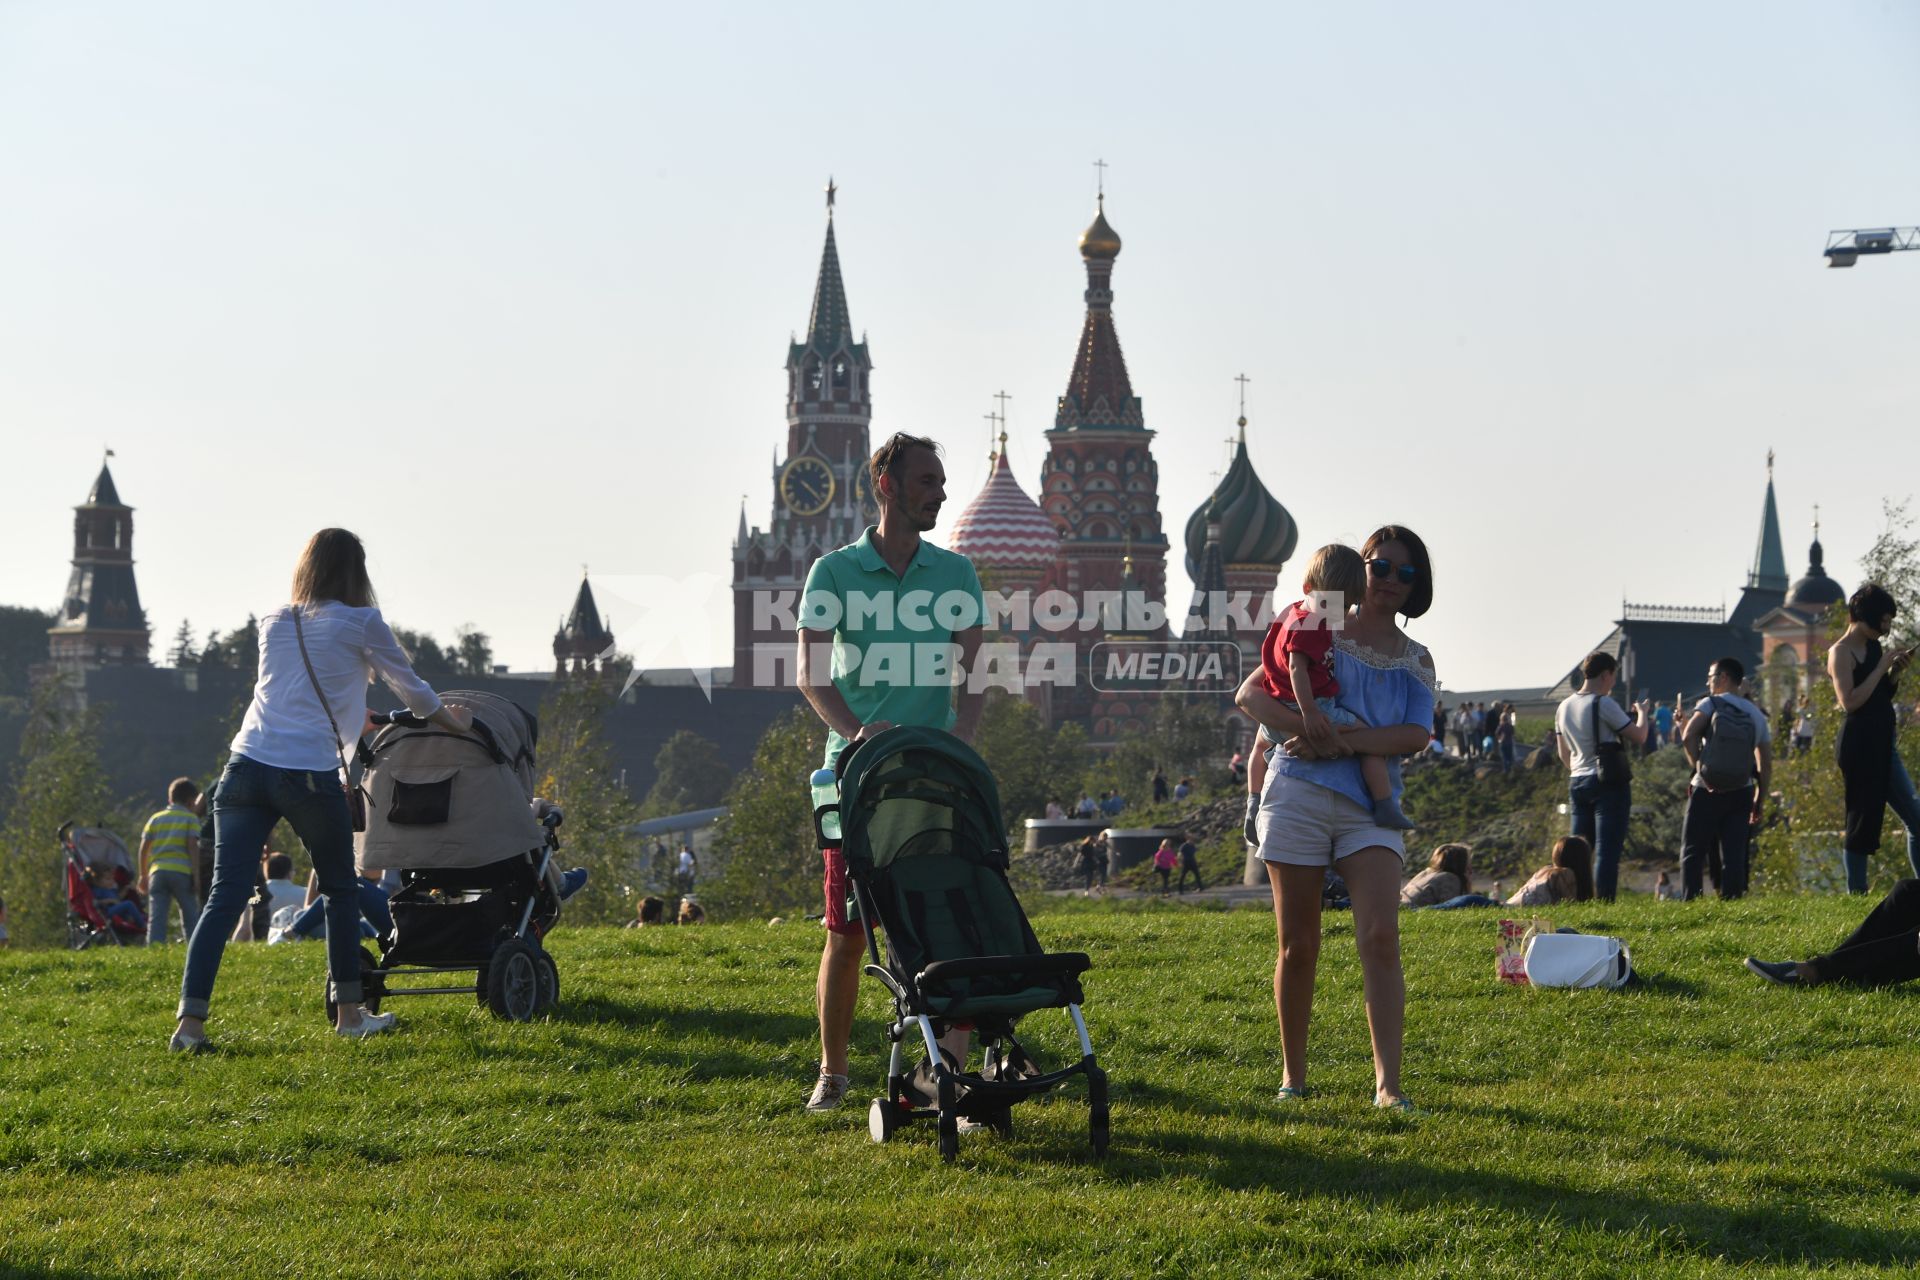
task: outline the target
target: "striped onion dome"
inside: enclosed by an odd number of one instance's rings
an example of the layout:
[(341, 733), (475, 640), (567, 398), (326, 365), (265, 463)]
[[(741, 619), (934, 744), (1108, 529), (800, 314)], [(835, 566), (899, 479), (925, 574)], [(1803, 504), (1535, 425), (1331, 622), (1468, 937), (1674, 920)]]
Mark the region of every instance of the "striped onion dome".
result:
[(1059, 545), (1059, 534), (1051, 519), (1024, 491), (1013, 476), (1004, 447), (997, 453), (988, 481), (953, 524), (949, 548), (968, 557), (977, 567), (1036, 568), (1052, 565)]

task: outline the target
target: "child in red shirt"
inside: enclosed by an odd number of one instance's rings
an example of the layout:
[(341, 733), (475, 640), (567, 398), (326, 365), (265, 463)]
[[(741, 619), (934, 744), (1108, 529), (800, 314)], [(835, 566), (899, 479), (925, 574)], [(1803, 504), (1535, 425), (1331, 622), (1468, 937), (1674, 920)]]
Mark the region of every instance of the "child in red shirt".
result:
[[(1304, 723), (1303, 736), (1320, 751), (1334, 749), (1337, 729), (1365, 727), (1364, 722), (1336, 701), (1341, 688), (1332, 667), (1333, 633), (1344, 617), (1345, 602), (1359, 600), (1366, 589), (1366, 568), (1358, 551), (1340, 544), (1331, 544), (1318, 549), (1309, 561), (1302, 587), (1305, 596), (1278, 614), (1262, 643), (1263, 682), (1269, 695), (1298, 711)], [(1403, 813), (1394, 797), (1385, 757), (1362, 754), (1359, 758), (1364, 785), (1373, 802), (1374, 821), (1384, 829), (1411, 830), (1415, 826)]]

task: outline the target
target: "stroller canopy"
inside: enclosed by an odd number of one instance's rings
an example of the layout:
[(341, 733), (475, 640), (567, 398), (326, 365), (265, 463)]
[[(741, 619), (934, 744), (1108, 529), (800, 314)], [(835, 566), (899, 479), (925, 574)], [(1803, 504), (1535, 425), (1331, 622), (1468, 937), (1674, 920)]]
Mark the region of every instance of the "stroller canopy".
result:
[(74, 827), (69, 831), (69, 839), (84, 867), (99, 866), (123, 869), (131, 876), (137, 873), (136, 865), (125, 845), (117, 835), (103, 828)]
[(371, 759), (365, 778), (369, 796), (368, 830), (356, 839), (362, 869), (476, 868), (543, 847), (545, 836), (529, 807), (533, 795), (537, 723), (533, 715), (509, 699), (485, 692), (449, 691), (440, 696), (444, 704), (473, 712), (474, 732), (460, 735), (430, 724), (422, 728), (389, 723), (375, 734), (368, 748)]
[(851, 865), (883, 869), (903, 857), (939, 853), (1004, 869), (1009, 865), (996, 782), (983, 760), (964, 742), (943, 730), (901, 725), (867, 741), (842, 761), (845, 771), (840, 780), (840, 810), (845, 852)]

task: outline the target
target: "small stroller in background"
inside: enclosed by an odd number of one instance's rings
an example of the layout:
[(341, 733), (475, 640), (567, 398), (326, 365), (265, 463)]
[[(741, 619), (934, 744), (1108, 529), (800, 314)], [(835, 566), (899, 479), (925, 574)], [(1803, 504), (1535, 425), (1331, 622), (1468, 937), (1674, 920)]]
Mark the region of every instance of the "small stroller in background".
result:
[[(859, 744), (839, 761), (839, 803), (816, 809), (816, 830), (823, 845), (832, 844), (831, 820), (836, 819), (872, 962), (864, 969), (888, 988), (894, 1001), (887, 1094), (869, 1105), (869, 1131), (874, 1142), (887, 1142), (902, 1124), (929, 1117), (936, 1119), (940, 1153), (948, 1161), (958, 1154), (958, 1121), (965, 1116), (1011, 1135), (1011, 1106), (1084, 1075), (1088, 1086), (1091, 1147), (1103, 1155), (1109, 1142), (1107, 1078), (1097, 1062), (1079, 1005), (1084, 998), (1078, 976), (1092, 966), (1085, 953), (1044, 953), (1007, 880), (1008, 856), (997, 787), (983, 760), (958, 738), (937, 729), (901, 726)], [(1022, 1015), (1047, 1008), (1066, 1008), (1078, 1037), (1080, 1059), (1063, 1068), (1043, 1073), (1013, 1034)], [(985, 1057), (979, 1073), (963, 1072), (943, 1058), (937, 1042), (949, 1029), (971, 1024)], [(932, 1078), (935, 1096), (927, 1098), (905, 1071), (903, 1042), (917, 1026), (928, 1056), (918, 1076)], [(887, 935), (884, 964), (875, 934), (876, 923)]]
[(67, 905), (67, 932), (69, 949), (81, 950), (97, 946), (124, 946), (145, 943), (145, 929), (121, 918), (109, 918), (97, 904), (86, 874), (95, 867), (105, 867), (123, 887), (132, 882), (137, 869), (129, 852), (118, 836), (103, 828), (79, 827), (69, 820), (57, 832), (63, 851)]
[[(562, 811), (543, 802), (536, 813), (532, 796), (538, 727), (534, 716), (509, 699), (483, 692), (453, 691), (441, 695), (444, 703), (473, 713), (473, 733), (453, 734), (403, 712), (374, 715), (377, 733), (359, 748), (369, 796), (368, 830), (356, 839), (361, 867), (397, 869), (403, 884), (389, 901), (395, 925), (378, 958), (362, 947), (362, 993), (369, 1008), (394, 995), (473, 994), (500, 1019), (528, 1021), (558, 1001), (558, 970), (543, 941), (561, 914), (561, 883), (554, 860)], [(473, 973), (472, 981), (395, 987), (396, 978)], [(336, 1007), (330, 981), (325, 1005), (330, 1020)]]

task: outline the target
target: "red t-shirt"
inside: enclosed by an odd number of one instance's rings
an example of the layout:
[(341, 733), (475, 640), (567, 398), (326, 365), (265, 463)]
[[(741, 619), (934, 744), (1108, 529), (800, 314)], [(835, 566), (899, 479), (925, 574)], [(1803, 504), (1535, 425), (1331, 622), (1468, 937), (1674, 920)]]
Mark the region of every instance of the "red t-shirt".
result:
[(1296, 601), (1281, 612), (1269, 628), (1261, 647), (1264, 684), (1269, 695), (1290, 705), (1295, 703), (1289, 670), (1290, 655), (1294, 653), (1305, 654), (1310, 660), (1311, 691), (1315, 699), (1338, 697), (1339, 685), (1332, 668), (1333, 632), (1326, 618), (1311, 614), (1304, 601)]

